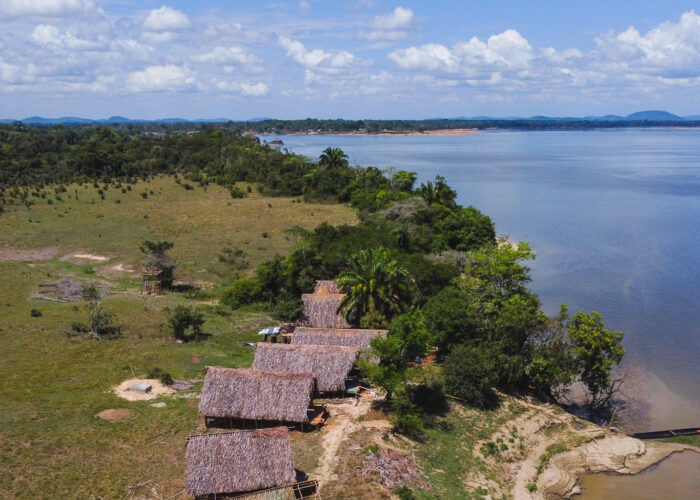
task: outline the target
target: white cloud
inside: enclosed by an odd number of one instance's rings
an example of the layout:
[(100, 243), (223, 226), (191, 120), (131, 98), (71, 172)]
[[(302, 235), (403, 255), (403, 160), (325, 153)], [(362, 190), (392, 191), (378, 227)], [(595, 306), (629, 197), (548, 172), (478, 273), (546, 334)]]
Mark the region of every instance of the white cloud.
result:
[(375, 17), (372, 26), (373, 30), (382, 31), (391, 31), (407, 29), (411, 27), (413, 19), (413, 13), (411, 9), (400, 7), (396, 7), (392, 13), (387, 15), (380, 15)]
[(633, 26), (618, 34), (610, 33), (596, 39), (597, 48), (603, 58), (640, 72), (680, 78), (700, 75), (700, 17), (693, 10), (683, 13), (678, 23), (664, 22), (644, 35), (641, 35)]
[(193, 89), (196, 85), (195, 79), (189, 70), (173, 65), (164, 65), (162, 66), (152, 66), (148, 67), (142, 71), (136, 71), (129, 74), (126, 81), (128, 88), (135, 92), (162, 91), (169, 91), (188, 90)]
[(315, 67), (331, 57), (331, 54), (320, 49), (316, 49), (309, 51), (305, 47), (301, 42), (295, 41), (285, 37), (280, 37), (279, 42), (281, 47), (286, 50), (286, 55), (294, 60), (299, 64), (309, 68)]
[(0, 18), (29, 17), (55, 17), (59, 18), (79, 16), (87, 14), (96, 10), (96, 6), (93, 0), (0, 0)]
[(143, 29), (148, 32), (156, 33), (175, 32), (187, 30), (192, 26), (186, 14), (182, 12), (163, 5), (158, 9), (153, 9), (146, 18), (143, 23)]
[(61, 37), (59, 29), (54, 26), (41, 24), (36, 26), (31, 35), (31, 39), (36, 42), (40, 44), (57, 44), (61, 43)]
[(30, 36), (33, 41), (39, 44), (53, 46), (56, 48), (61, 48), (78, 51), (89, 50), (100, 50), (106, 47), (106, 43), (103, 37), (97, 40), (91, 40), (79, 38), (74, 32), (68, 31), (63, 35), (58, 28), (52, 25), (47, 25), (41, 24), (37, 25)]
[(280, 46), (286, 50), (286, 55), (300, 65), (308, 70), (319, 72), (330, 75), (338, 75), (362, 68), (371, 64), (371, 60), (362, 60), (357, 58), (351, 53), (346, 51), (342, 51), (335, 53), (327, 52), (321, 49), (308, 50), (301, 42), (295, 41), (284, 37), (280, 37), (279, 42)]
[(413, 29), (413, 12), (410, 8), (396, 7), (392, 13), (385, 15), (378, 15), (373, 20), (371, 30), (358, 34), (362, 38), (373, 40), (394, 41), (408, 38), (408, 30)]
[(269, 92), (269, 88), (264, 82), (249, 83), (231, 82), (221, 81), (216, 83), (216, 87), (219, 91), (235, 93), (247, 97), (261, 97), (266, 96)]
[(251, 64), (256, 64), (262, 62), (259, 58), (251, 54), (244, 48), (232, 46), (227, 48), (219, 46), (207, 53), (195, 55), (190, 58), (194, 61), (201, 63), (210, 63), (219, 64), (232, 63), (244, 65)]
[(388, 57), (402, 69), (431, 71), (452, 74), (457, 74), (470, 77), (489, 77), (493, 72), (523, 69), (527, 68), (534, 57), (530, 44), (517, 31), (510, 29), (496, 35), (492, 35), (485, 43), (476, 37), (471, 38), (468, 42), (459, 42), (450, 49), (440, 44), (429, 44), (391, 52)]

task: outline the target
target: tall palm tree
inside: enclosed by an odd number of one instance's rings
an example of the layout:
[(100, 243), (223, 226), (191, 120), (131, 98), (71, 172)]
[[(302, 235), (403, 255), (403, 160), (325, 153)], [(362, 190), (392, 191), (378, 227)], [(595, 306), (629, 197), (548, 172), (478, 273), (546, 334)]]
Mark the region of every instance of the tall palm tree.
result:
[(409, 278), (409, 273), (396, 262), (390, 258), (389, 252), (384, 246), (380, 248), (363, 250), (351, 256), (348, 263), (348, 268), (340, 274), (336, 281), (339, 286), (346, 294), (338, 309), (348, 320), (352, 324), (358, 325), (364, 316), (370, 314), (388, 320), (400, 310), (400, 296), (406, 289)]
[(348, 167), (348, 156), (339, 148), (327, 147), (319, 157), (318, 164), (319, 165), (329, 170), (342, 167)]
[(435, 183), (429, 181), (425, 184), (421, 184), (420, 193), (422, 197), (429, 206), (436, 202), (446, 206), (451, 206), (454, 202), (457, 193), (449, 187), (442, 176), (436, 176)]

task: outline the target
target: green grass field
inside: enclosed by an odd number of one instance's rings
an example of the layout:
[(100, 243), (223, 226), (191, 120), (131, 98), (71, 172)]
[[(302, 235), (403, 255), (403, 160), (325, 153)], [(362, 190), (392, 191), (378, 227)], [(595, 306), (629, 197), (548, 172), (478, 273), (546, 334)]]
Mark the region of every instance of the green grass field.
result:
[[(142, 239), (174, 241), (173, 256), (178, 263), (177, 279), (187, 282), (216, 284), (232, 273), (217, 259), (223, 245), (242, 247), (250, 264), (244, 272), (250, 272), (259, 261), (290, 250), (295, 242), (283, 230), (296, 224), (310, 229), (325, 219), (334, 223), (354, 222), (354, 211), (344, 206), (297, 203), (288, 198), (268, 198), (253, 192), (248, 199), (232, 199), (224, 189), (214, 186), (187, 191), (167, 177), (148, 183), (141, 183), (125, 194), (110, 188), (102, 202), (95, 188), (71, 187), (60, 202), (37, 201), (28, 214), (24, 206), (9, 206), (0, 217), (0, 250), (33, 250), (55, 248), (55, 258), (29, 262), (0, 260), (0, 343), (4, 352), (0, 360), (0, 454), (1, 497), (54, 498), (167, 498), (180, 495), (184, 487), (184, 451), (186, 435), (203, 430), (197, 411), (198, 400), (185, 397), (161, 397), (153, 401), (131, 402), (119, 398), (110, 390), (125, 379), (144, 376), (157, 367), (179, 380), (199, 379), (205, 365), (246, 366), (252, 362), (252, 349), (242, 344), (257, 339), (254, 330), (273, 323), (265, 314), (252, 311), (230, 311), (217, 307), (213, 298), (175, 293), (144, 299), (139, 294), (137, 276), (106, 270), (116, 264), (140, 265)], [(85, 336), (73, 337), (66, 335), (74, 321), (86, 322), (87, 314), (82, 304), (33, 300), (39, 284), (65, 277), (77, 280), (106, 280), (113, 287), (103, 306), (123, 325), (123, 336), (114, 340), (96, 341)], [(163, 308), (177, 304), (193, 305), (205, 311), (208, 339), (177, 345), (166, 330)], [(106, 263), (71, 263), (59, 258), (77, 250), (110, 257)], [(95, 414), (109, 408), (133, 410), (132, 416), (116, 423), (97, 418)], [(32, 308), (42, 312), (40, 317), (31, 316)], [(155, 402), (165, 402), (164, 408), (150, 406)], [(142, 191), (154, 192), (143, 199)]]

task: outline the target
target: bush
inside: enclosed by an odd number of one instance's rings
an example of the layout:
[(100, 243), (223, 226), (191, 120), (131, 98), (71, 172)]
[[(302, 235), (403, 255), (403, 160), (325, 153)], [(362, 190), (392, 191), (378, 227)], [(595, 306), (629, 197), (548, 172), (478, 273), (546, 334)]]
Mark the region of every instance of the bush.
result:
[(294, 321), (300, 317), (304, 309), (303, 304), (300, 299), (290, 299), (288, 300), (281, 300), (273, 307), (272, 314), (275, 318), (284, 321)]
[(415, 500), (416, 497), (412, 489), (405, 485), (401, 485), (403, 486), (396, 488), (396, 493), (400, 500)]
[(172, 385), (174, 381), (172, 377), (169, 373), (163, 371), (157, 367), (150, 370), (148, 374), (147, 378), (152, 379), (159, 379), (162, 384), (167, 386)]
[(257, 280), (250, 278), (241, 278), (234, 281), (223, 293), (222, 302), (234, 309), (236, 309), (241, 306), (255, 302), (259, 298), (260, 292), (260, 287)]
[(199, 337), (202, 333), (201, 328), (205, 320), (203, 314), (190, 307), (179, 305), (172, 309), (168, 308), (164, 309), (168, 317), (168, 325), (176, 339), (186, 341), (190, 339)]
[(42, 312), (38, 309), (34, 308), (32, 308), (30, 312), (31, 317), (40, 317), (42, 316)]
[(446, 388), (450, 394), (475, 407), (484, 409), (496, 407), (497, 397), (492, 387), (496, 381), (497, 371), (490, 354), (482, 349), (461, 345), (454, 348), (446, 358), (443, 367)]
[(229, 188), (229, 192), (232, 198), (237, 199), (241, 199), (247, 197), (247, 193), (241, 189), (236, 186), (232, 186)]

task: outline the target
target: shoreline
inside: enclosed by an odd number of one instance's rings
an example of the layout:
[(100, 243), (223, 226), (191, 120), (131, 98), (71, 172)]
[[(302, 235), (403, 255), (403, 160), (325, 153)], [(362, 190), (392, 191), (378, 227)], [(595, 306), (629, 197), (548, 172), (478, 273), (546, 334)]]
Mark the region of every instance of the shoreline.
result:
[[(400, 137), (413, 136), (466, 136), (478, 134), (479, 130), (474, 128), (467, 129), (461, 128), (459, 129), (443, 129), (429, 130), (421, 132), (416, 131), (404, 132), (368, 132), (364, 131), (338, 132), (329, 131), (319, 132), (291, 132), (280, 134), (270, 134), (283, 136), (285, 135), (296, 136), (314, 135), (317, 136), (374, 136), (381, 137), (396, 136)], [(269, 135), (267, 134), (258, 134), (261, 135)]]

